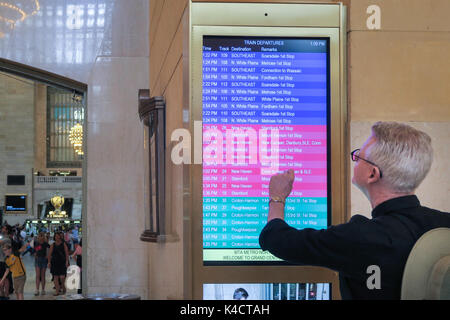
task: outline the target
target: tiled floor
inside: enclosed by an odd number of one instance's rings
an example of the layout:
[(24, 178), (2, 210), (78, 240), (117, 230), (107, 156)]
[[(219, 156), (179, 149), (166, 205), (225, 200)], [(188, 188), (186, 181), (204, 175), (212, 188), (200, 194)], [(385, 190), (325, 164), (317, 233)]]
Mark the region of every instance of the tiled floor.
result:
[[(27, 278), (24, 290), (24, 300), (56, 300), (58, 297), (52, 295), (55, 291), (53, 288), (53, 282), (51, 282), (51, 275), (48, 268), (46, 274), (46, 285), (45, 287), (46, 295), (42, 296), (35, 296), (34, 294), (36, 287), (35, 281), (36, 277), (35, 269), (34, 264), (34, 257), (27, 254), (22, 258), (26, 269)], [(67, 290), (66, 295), (76, 294), (78, 290)], [(14, 293), (10, 295), (10, 300), (16, 300), (16, 296)], [(70, 263), (75, 264), (71, 258)]]

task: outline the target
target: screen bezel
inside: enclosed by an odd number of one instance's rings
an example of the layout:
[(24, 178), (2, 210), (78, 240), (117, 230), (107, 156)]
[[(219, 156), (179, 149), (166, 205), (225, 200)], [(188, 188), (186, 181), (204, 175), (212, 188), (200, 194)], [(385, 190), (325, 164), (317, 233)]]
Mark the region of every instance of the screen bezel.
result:
[[(8, 194), (6, 195), (5, 196), (5, 214), (22, 214), (27, 213), (28, 208), (27, 204), (28, 198), (27, 194)], [(25, 197), (25, 210), (8, 210), (7, 207), (7, 201), (8, 197), (23, 197), (21, 196)]]
[[(328, 85), (327, 146), (328, 168), (327, 167), (328, 193), (328, 225), (334, 224), (333, 220), (332, 199), (329, 195), (334, 194), (331, 177), (333, 171), (332, 154), (332, 141), (329, 139), (332, 134), (333, 106), (340, 103), (336, 98), (339, 88), (339, 83), (334, 82), (338, 77), (339, 71), (336, 65), (330, 62), (339, 56), (338, 28), (276, 28), (254, 27), (245, 27), (195, 26), (193, 36), (194, 41), (192, 49), (197, 50), (196, 54), (192, 58), (194, 67), (192, 71), (193, 79), (197, 79), (197, 85), (193, 85), (192, 89), (194, 121), (202, 121), (202, 105), (203, 97), (202, 93), (203, 41), (203, 36), (221, 36), (225, 37), (230, 36), (294, 38), (309, 39), (328, 39)], [(198, 210), (193, 209), (195, 213), (200, 213), (194, 221), (200, 221), (199, 226), (200, 236), (196, 243), (200, 242), (201, 252), (201, 261), (204, 266), (222, 266), (269, 265), (291, 265), (286, 262), (269, 261), (251, 262), (240, 263), (240, 262), (210, 262), (205, 263), (203, 260), (203, 197), (202, 192), (198, 192), (194, 197), (194, 207), (198, 204)], [(202, 190), (203, 181), (202, 176), (202, 166), (200, 166), (198, 174), (194, 174), (194, 184), (198, 185), (193, 190)], [(195, 154), (202, 153), (201, 143), (199, 150), (194, 150)], [(194, 238), (197, 233), (198, 232), (194, 232)]]

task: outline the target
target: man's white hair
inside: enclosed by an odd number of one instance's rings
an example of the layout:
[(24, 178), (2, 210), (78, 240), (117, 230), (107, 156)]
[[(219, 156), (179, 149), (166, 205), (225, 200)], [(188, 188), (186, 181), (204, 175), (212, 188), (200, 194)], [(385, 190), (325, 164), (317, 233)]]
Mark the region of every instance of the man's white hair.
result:
[(408, 125), (395, 122), (377, 122), (372, 127), (372, 132), (376, 141), (367, 150), (366, 157), (377, 165), (383, 174), (382, 178), (393, 191), (404, 193), (411, 193), (417, 188), (426, 176), (430, 169), (433, 159), (433, 151), (429, 135)]

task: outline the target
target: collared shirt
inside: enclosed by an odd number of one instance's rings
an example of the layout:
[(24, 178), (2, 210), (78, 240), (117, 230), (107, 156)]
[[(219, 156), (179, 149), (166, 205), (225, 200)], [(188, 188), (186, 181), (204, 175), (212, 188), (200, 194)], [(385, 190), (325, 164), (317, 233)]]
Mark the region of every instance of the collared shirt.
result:
[[(360, 215), (353, 216), (348, 223), (332, 226), (327, 229), (317, 230), (308, 228), (300, 230), (291, 227), (281, 219), (273, 219), (263, 228), (259, 239), (261, 248), (270, 252), (281, 259), (297, 264), (304, 265), (323, 266), (339, 272), (342, 299), (400, 299), (403, 270), (410, 252), (416, 241), (425, 233), (430, 230), (441, 227), (450, 228), (450, 214), (421, 206), (417, 197), (413, 195), (391, 199), (377, 206), (372, 212), (372, 220)], [(378, 266), (380, 271), (380, 288), (369, 289), (366, 282), (372, 273), (368, 273), (368, 266)]]

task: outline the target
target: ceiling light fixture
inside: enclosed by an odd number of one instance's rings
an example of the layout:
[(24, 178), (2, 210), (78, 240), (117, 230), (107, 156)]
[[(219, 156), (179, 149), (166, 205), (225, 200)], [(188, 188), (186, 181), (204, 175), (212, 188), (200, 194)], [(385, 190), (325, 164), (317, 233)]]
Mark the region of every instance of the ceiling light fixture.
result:
[[(35, 15), (40, 9), (40, 4), (38, 0), (21, 0), (13, 1), (9, 0), (7, 1), (3, 0), (5, 1), (0, 1), (0, 21), (3, 22), (0, 28), (4, 28), (10, 30), (14, 29), (16, 23), (24, 21), (27, 17)], [(0, 38), (5, 35), (6, 30), (0, 30)]]

